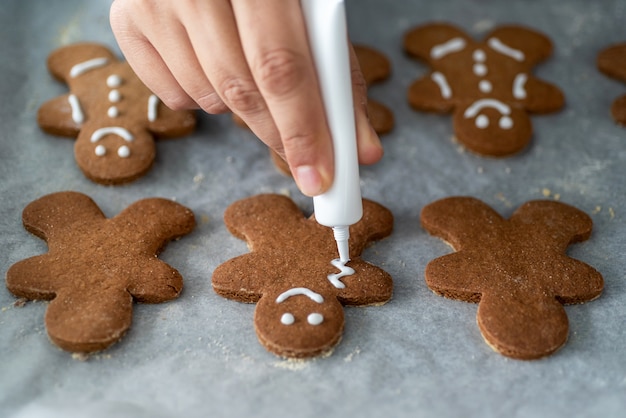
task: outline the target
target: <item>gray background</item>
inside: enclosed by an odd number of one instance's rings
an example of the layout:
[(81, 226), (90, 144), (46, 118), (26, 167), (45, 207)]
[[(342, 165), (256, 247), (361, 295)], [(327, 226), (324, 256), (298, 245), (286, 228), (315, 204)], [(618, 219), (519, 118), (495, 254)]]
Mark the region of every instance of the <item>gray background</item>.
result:
[[(159, 142), (155, 167), (142, 179), (122, 187), (103, 187), (85, 179), (74, 163), (72, 140), (47, 136), (36, 127), (36, 110), (42, 102), (67, 91), (46, 72), (45, 59), (50, 50), (73, 41), (96, 40), (116, 47), (108, 22), (109, 1), (4, 0), (0, 12), (0, 122), (0, 269), (3, 275), (12, 263), (46, 251), (46, 243), (23, 230), (20, 219), (23, 206), (44, 194), (70, 189), (90, 195), (110, 217), (138, 199), (153, 196), (172, 198), (194, 210), (199, 224), (192, 234), (166, 248), (160, 257), (182, 272), (186, 287), (178, 300), (161, 305), (135, 305), (132, 329), (118, 345), (83, 362), (49, 344), (42, 322), (47, 303), (33, 301), (18, 309), (6, 288), (0, 288), (0, 415), (20, 417), (143, 416), (147, 417), (198, 416), (333, 416), (456, 417), (461, 416), (623, 416), (626, 405), (626, 318), (624, 192), (626, 129), (613, 123), (608, 114), (611, 101), (626, 92), (626, 84), (609, 79), (594, 69), (597, 52), (612, 43), (626, 41), (626, 2), (573, 0), (499, 1), (459, 0), (433, 1), (348, 1), (352, 40), (386, 51), (393, 64), (393, 78), (371, 89), (371, 95), (394, 108), (397, 128), (383, 139), (387, 154), (379, 165), (362, 168), (362, 195), (387, 205), (395, 215), (395, 234), (365, 251), (364, 258), (386, 269), (395, 279), (394, 299), (383, 307), (347, 308), (345, 337), (330, 357), (303, 362), (285, 361), (265, 351), (257, 341), (252, 322), (254, 307), (220, 298), (210, 288), (211, 273), (218, 264), (247, 251), (245, 244), (228, 234), (221, 217), (226, 207), (237, 199), (265, 192), (289, 193), (307, 213), (313, 202), (299, 193), (290, 179), (278, 174), (269, 159), (266, 148), (249, 133), (234, 126), (228, 116), (202, 115), (197, 133), (183, 139)], [(450, 251), (443, 242), (425, 233), (419, 226), (419, 211), (427, 203), (450, 195), (470, 195), (481, 199), (506, 216), (526, 200), (555, 197), (592, 215), (595, 230), (589, 241), (572, 246), (567, 253), (597, 268), (605, 278), (605, 291), (598, 301), (566, 308), (570, 321), (570, 337), (565, 347), (549, 358), (532, 362), (514, 361), (495, 353), (484, 343), (475, 322), (476, 305), (444, 299), (429, 292), (422, 275), (427, 262)], [(497, 24), (515, 22), (531, 26), (550, 36), (556, 45), (553, 58), (535, 68), (538, 76), (561, 86), (568, 105), (558, 114), (533, 117), (534, 141), (528, 150), (510, 159), (488, 159), (465, 152), (452, 141), (452, 117), (413, 112), (406, 103), (406, 87), (428, 69), (402, 54), (402, 34), (414, 25), (435, 20), (454, 22), (478, 37)]]

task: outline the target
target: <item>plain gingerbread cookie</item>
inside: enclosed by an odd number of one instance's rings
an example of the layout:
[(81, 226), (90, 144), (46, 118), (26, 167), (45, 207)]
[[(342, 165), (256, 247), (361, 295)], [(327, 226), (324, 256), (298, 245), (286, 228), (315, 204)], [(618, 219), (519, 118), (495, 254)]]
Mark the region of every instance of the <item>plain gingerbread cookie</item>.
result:
[(89, 179), (101, 184), (119, 184), (129, 182), (145, 174), (152, 166), (156, 153), (154, 137), (165, 138), (179, 137), (191, 133), (195, 127), (195, 114), (191, 111), (172, 111), (159, 100), (138, 78), (127, 63), (119, 60), (106, 46), (92, 43), (79, 43), (57, 49), (48, 56), (47, 65), (52, 75), (69, 86), (69, 93), (48, 101), (40, 107), (37, 117), (38, 124), (45, 132), (56, 135), (76, 138), (74, 149), (77, 165)]
[(477, 322), (484, 339), (495, 350), (506, 356), (519, 359), (534, 359), (549, 355), (565, 344), (568, 336), (568, 318), (562, 305), (583, 303), (598, 298), (604, 288), (601, 274), (588, 265), (565, 255), (568, 245), (588, 239), (592, 228), (591, 218), (583, 212), (571, 206), (556, 201), (530, 201), (518, 208), (508, 220), (503, 218), (483, 202), (471, 197), (451, 197), (429, 204), (422, 210), (421, 221), (425, 230), (449, 243), (456, 252), (433, 260), (426, 266), (425, 277), (428, 287), (437, 294), (453, 299), (478, 303)]
[(182, 290), (183, 278), (177, 270), (156, 257), (167, 242), (190, 233), (196, 224), (192, 211), (179, 204), (162, 198), (144, 199), (133, 204), (113, 218), (107, 219), (90, 197), (76, 192), (60, 192), (45, 196), (27, 205), (22, 216), (24, 227), (30, 232), (46, 241), (48, 245), (48, 252), (19, 262), (11, 266), (6, 275), (6, 286), (15, 296), (32, 300), (50, 300), (45, 316), (46, 329), (53, 343), (67, 351), (85, 353), (103, 350), (122, 338), (131, 325), (133, 300), (145, 303), (159, 303), (175, 299)]
[(519, 152), (527, 146), (532, 136), (532, 128), (529, 113), (550, 113), (561, 109), (565, 101), (559, 88), (532, 76), (532, 67), (552, 54), (552, 43), (548, 38), (538, 32), (518, 26), (500, 26), (487, 35), (483, 41), (476, 42), (460, 29), (450, 24), (435, 23), (418, 27), (408, 32), (404, 39), (405, 50), (414, 57), (424, 60), (432, 69), (427, 76), (420, 78), (409, 87), (408, 98), (411, 106), (418, 110), (445, 113), (453, 113), (454, 129), (458, 141), (470, 150), (486, 156), (503, 157)]
[(219, 266), (213, 273), (212, 284), (216, 293), (228, 299), (255, 304), (254, 324), (259, 341), (270, 351), (280, 356), (294, 358), (312, 357), (330, 352), (340, 340), (344, 329), (343, 305), (350, 306), (382, 305), (391, 299), (393, 286), (392, 278), (383, 270), (362, 260), (360, 255), (367, 244), (388, 236), (392, 230), (393, 218), (391, 212), (379, 204), (363, 199), (364, 218), (350, 228), (350, 261), (344, 265), (337, 258), (337, 247), (331, 229), (318, 224), (313, 217), (306, 218), (292, 200), (283, 195), (260, 195), (237, 201), (227, 208), (224, 217), (226, 225), (233, 235), (246, 241), (251, 252), (229, 260)]

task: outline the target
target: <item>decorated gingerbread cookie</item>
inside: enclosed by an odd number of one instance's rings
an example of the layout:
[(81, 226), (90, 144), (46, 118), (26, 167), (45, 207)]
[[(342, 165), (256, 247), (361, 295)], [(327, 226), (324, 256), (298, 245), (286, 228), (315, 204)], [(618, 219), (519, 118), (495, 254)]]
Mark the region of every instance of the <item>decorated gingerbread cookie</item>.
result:
[(380, 305), (386, 303), (392, 297), (392, 279), (385, 271), (362, 260), (360, 255), (367, 244), (391, 234), (393, 219), (391, 213), (379, 204), (367, 200), (363, 201), (364, 214), (362, 220), (350, 228), (350, 254), (352, 258), (348, 263), (341, 263), (337, 257), (337, 248), (331, 229), (318, 224), (313, 217), (307, 219), (289, 198), (281, 195), (259, 195), (233, 203), (225, 212), (225, 222), (231, 233), (247, 242), (251, 252), (225, 262), (214, 271), (212, 282), (215, 292), (224, 297), (242, 302), (257, 303), (254, 322), (259, 341), (270, 351), (280, 356), (295, 358), (313, 357), (329, 352), (340, 340), (344, 326), (343, 305), (352, 306)]
[(88, 353), (105, 349), (121, 338), (131, 325), (133, 300), (146, 303), (159, 303), (176, 298), (181, 291), (183, 283), (179, 272), (156, 257), (167, 242), (187, 234), (193, 230), (195, 223), (193, 212), (177, 203), (159, 198), (144, 199), (133, 204), (115, 217), (108, 220), (89, 196), (74, 192), (60, 192), (45, 196), (29, 204), (23, 211), (24, 228), (48, 242), (48, 252), (19, 262), (11, 266), (6, 275), (6, 287), (16, 296), (32, 300), (50, 300), (45, 317), (46, 329), (51, 340), (62, 349), (73, 352)]
[(145, 174), (151, 167), (155, 158), (154, 137), (165, 138), (179, 137), (191, 133), (195, 126), (195, 117), (193, 111), (172, 111), (144, 86), (126, 62), (119, 61), (107, 47), (91, 43), (81, 43), (60, 48), (51, 53), (47, 62), (49, 70), (55, 78), (68, 84), (70, 92), (44, 103), (38, 111), (38, 123), (43, 130), (51, 134), (76, 138), (74, 150), (77, 164), (87, 177), (96, 182), (104, 184), (118, 184), (131, 181)]
[[(609, 76), (626, 82), (626, 43), (611, 46), (601, 52), (597, 58), (597, 65), (600, 71)], [(614, 100), (611, 109), (612, 116), (616, 122), (622, 125), (626, 125), (626, 94)]]
[(432, 69), (428, 75), (417, 80), (410, 87), (408, 95), (410, 104), (417, 110), (446, 113), (453, 112), (454, 130), (458, 141), (469, 149), (479, 154), (497, 157), (511, 155), (525, 148), (531, 139), (532, 129), (529, 113), (547, 113), (559, 110), (564, 104), (563, 94), (557, 87), (534, 77), (531, 72), (533, 67), (552, 53), (552, 43), (548, 38), (538, 32), (518, 26), (500, 26), (490, 33), (480, 42), (475, 41), (457, 27), (447, 24), (437, 23), (419, 27), (408, 32), (404, 40), (405, 49), (410, 54), (425, 61)]
[(603, 290), (603, 277), (590, 266), (566, 255), (566, 249), (570, 244), (588, 239), (591, 233), (592, 221), (585, 213), (571, 206), (555, 201), (532, 201), (522, 204), (507, 221), (481, 201), (468, 197), (451, 197), (429, 204), (421, 212), (421, 223), (427, 231), (449, 243), (456, 252), (433, 260), (426, 266), (425, 277), (428, 287), (438, 294), (449, 298), (478, 303), (477, 322), (484, 339), (495, 350), (506, 356), (519, 359), (534, 359), (549, 355), (565, 344), (568, 336), (568, 318), (562, 305), (583, 303), (597, 298)]

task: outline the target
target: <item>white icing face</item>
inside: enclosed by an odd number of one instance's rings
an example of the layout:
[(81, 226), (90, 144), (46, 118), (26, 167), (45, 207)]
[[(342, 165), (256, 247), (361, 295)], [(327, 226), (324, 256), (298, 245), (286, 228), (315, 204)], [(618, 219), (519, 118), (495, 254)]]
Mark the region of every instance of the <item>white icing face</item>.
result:
[(485, 115), (480, 113), (483, 108), (492, 108), (497, 110), (502, 115), (498, 121), (498, 125), (501, 129), (506, 130), (513, 128), (513, 121), (510, 116), (511, 112), (511, 108), (507, 105), (495, 99), (480, 99), (467, 108), (463, 116), (468, 119), (475, 118), (475, 126), (480, 129), (486, 129), (490, 124), (490, 119)]
[[(324, 301), (324, 298), (319, 294), (307, 288), (293, 288), (284, 292), (277, 297), (276, 303), (282, 303), (287, 299), (294, 296), (303, 295), (308, 297), (313, 301), (321, 305)], [(317, 326), (323, 323), (324, 319), (322, 314), (313, 312), (307, 316), (307, 322), (311, 325)], [(295, 324), (296, 319), (295, 317), (291, 312), (286, 312), (281, 315), (280, 323), (287, 326)]]

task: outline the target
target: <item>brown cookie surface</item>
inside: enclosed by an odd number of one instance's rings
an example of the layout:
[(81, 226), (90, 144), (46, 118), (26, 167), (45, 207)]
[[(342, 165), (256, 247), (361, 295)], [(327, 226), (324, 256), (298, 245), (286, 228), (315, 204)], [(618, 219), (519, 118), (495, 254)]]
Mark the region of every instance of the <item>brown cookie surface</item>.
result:
[(154, 137), (165, 138), (179, 137), (191, 133), (195, 127), (195, 114), (190, 111), (172, 111), (145, 87), (126, 62), (121, 61), (105, 46), (93, 43), (79, 43), (60, 48), (52, 52), (47, 61), (48, 69), (54, 77), (68, 85), (69, 93), (46, 102), (39, 109), (37, 118), (39, 126), (47, 133), (76, 138), (74, 150), (77, 164), (86, 176), (96, 182), (104, 184), (117, 184), (129, 182), (143, 175), (151, 168), (156, 154)]
[(220, 265), (213, 273), (212, 284), (216, 294), (238, 301), (257, 304), (254, 317), (254, 323), (259, 341), (271, 352), (284, 357), (303, 358), (317, 356), (328, 352), (340, 341), (344, 326), (343, 306), (360, 306), (384, 304), (391, 298), (393, 285), (391, 277), (385, 271), (362, 260), (360, 254), (368, 243), (384, 238), (392, 232), (393, 215), (379, 204), (367, 200), (363, 200), (364, 212), (363, 219), (351, 227), (350, 250), (351, 260), (343, 266), (337, 258), (337, 248), (331, 229), (318, 224), (313, 217), (307, 219), (290, 198), (280, 195), (259, 195), (233, 203), (226, 211), (224, 217), (226, 225), (233, 235), (246, 241), (251, 252), (232, 259)]
[(159, 198), (145, 199), (134, 203), (115, 217), (107, 219), (91, 198), (78, 192), (60, 192), (44, 196), (26, 206), (22, 216), (24, 227), (30, 232), (46, 241), (48, 245), (48, 253), (26, 259), (12, 265), (6, 275), (6, 287), (16, 296), (32, 300), (50, 300), (45, 317), (46, 329), (51, 340), (64, 350), (87, 353), (105, 349), (121, 338), (131, 325), (133, 300), (146, 303), (159, 303), (176, 298), (182, 289), (182, 278), (179, 272), (156, 257), (167, 242), (187, 234), (193, 230), (195, 223), (193, 212), (177, 203)]
[(408, 97), (411, 106), (418, 110), (444, 113), (453, 112), (454, 129), (457, 139), (470, 150), (483, 155), (501, 157), (516, 153), (527, 147), (532, 135), (532, 127), (528, 113), (547, 113), (559, 110), (564, 104), (563, 94), (557, 87), (534, 77), (531, 72), (533, 67), (552, 53), (552, 43), (548, 38), (533, 30), (518, 26), (500, 26), (487, 35), (483, 41), (475, 41), (459, 28), (446, 23), (434, 23), (415, 28), (405, 35), (404, 47), (409, 54), (426, 62), (432, 68), (428, 75), (415, 81), (410, 87)]
[(452, 299), (479, 303), (477, 321), (484, 340), (495, 350), (506, 356), (521, 359), (534, 359), (549, 355), (565, 344), (568, 334), (568, 319), (562, 305), (581, 303), (593, 300), (601, 294), (603, 287), (602, 275), (590, 266), (566, 255), (567, 245), (588, 239), (591, 233), (592, 221), (585, 213), (571, 206), (556, 201), (530, 201), (518, 208), (508, 220), (503, 218), (483, 202), (469, 197), (450, 197), (427, 205), (421, 212), (422, 226), (430, 233), (445, 240), (456, 252), (433, 260), (427, 265), (425, 273), (426, 283), (433, 292)]
[[(597, 66), (600, 71), (613, 78), (626, 82), (626, 43), (621, 44), (617, 44), (609, 47), (600, 52), (597, 58)], [(622, 125), (626, 125), (626, 94), (614, 100), (611, 107), (611, 113), (615, 121)]]

